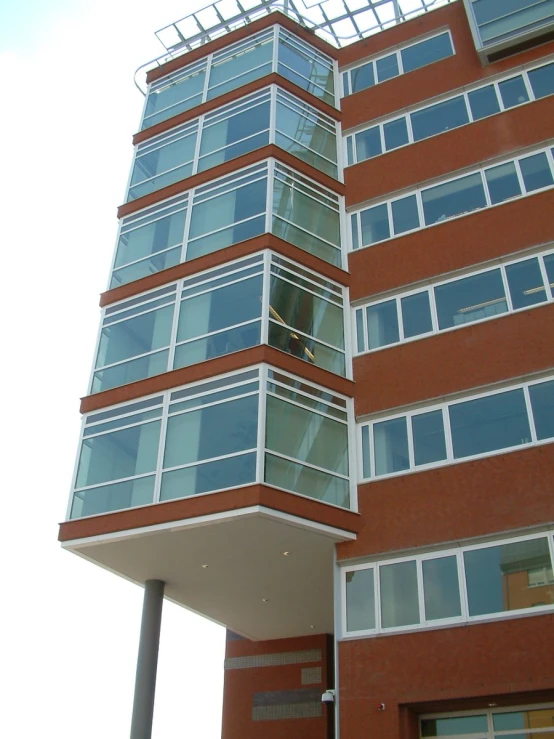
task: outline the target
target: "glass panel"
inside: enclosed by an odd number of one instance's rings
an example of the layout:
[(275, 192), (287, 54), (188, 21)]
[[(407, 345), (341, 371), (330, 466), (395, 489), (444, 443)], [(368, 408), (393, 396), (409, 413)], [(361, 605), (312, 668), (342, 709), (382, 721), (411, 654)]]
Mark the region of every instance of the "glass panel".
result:
[(419, 219), (419, 215), (416, 195), (410, 195), (403, 198), (396, 200), (391, 203), (391, 208), (394, 231), (395, 235), (419, 228), (420, 224)]
[(381, 566), (379, 570), (381, 607), (381, 624), (382, 628), (400, 627), (420, 623), (418, 597), (416, 561), (409, 561), (400, 563)]
[(422, 199), (426, 226), (434, 224), (455, 216), (466, 214), (478, 209), (484, 208), (487, 204), (481, 176), (478, 172), (422, 191)]
[(278, 100), (277, 104), (276, 143), (279, 147), (335, 178), (337, 177), (337, 139), (335, 131), (329, 128), (329, 124), (326, 120), (317, 118), (313, 110), (305, 105), (301, 107), (302, 112), (283, 103)]
[(494, 85), (490, 85), (468, 93), (468, 98), (473, 119), (476, 121), (494, 114), (500, 112), (500, 107)]
[(508, 163), (496, 166), (485, 170), (485, 176), (492, 205), (497, 204), (514, 197), (521, 195), (521, 189), (517, 175), (515, 165), (512, 161)]
[[(493, 714), (493, 725), (495, 731), (532, 730), (554, 728), (554, 715), (551, 707), (543, 709), (527, 710), (514, 712), (500, 713)], [(545, 734), (541, 733), (537, 736), (541, 737), (547, 736), (552, 733)], [(528, 738), (528, 733), (523, 735)]]
[(454, 98), (413, 113), (411, 114), (411, 118), (414, 140), (418, 141), (458, 127), (468, 123), (469, 119), (465, 98), (461, 96)]
[(164, 458), (164, 467), (173, 467), (221, 456), (228, 455), (255, 448), (257, 444), (258, 395), (256, 394), (173, 416), (168, 419)]
[(375, 63), (378, 81), (381, 83), (399, 75), (398, 57), (396, 53), (392, 54), (377, 60)]
[(409, 143), (409, 139), (406, 118), (401, 118), (394, 121), (384, 124), (383, 129), (386, 151), (391, 150), (405, 145)]
[(346, 609), (347, 631), (353, 631), (375, 629), (376, 625), (375, 608), (374, 581), (374, 569), (363, 569), (346, 573)]
[(422, 571), (424, 591), (425, 619), (429, 621), (438, 619), (455, 618), (461, 616), (461, 609), (458, 574), (457, 560), (456, 556), (447, 556), (422, 561)]
[(184, 232), (186, 213), (186, 208), (134, 229), (121, 233), (118, 243), (115, 264), (115, 268), (165, 250), (172, 246), (182, 243)]
[(412, 417), (412, 432), (414, 448), (414, 457), (415, 465), (423, 465), (432, 463), (446, 459), (446, 446), (444, 428), (443, 415), (441, 410), (433, 411), (416, 415)]
[(336, 374), (345, 375), (346, 370), (344, 353), (327, 346), (308, 337), (304, 336), (270, 319), (268, 330), (268, 341), (269, 345)]
[(547, 275), (547, 279), (548, 279), (552, 294), (554, 295), (554, 254), (543, 257), (545, 258), (543, 259)]
[(142, 154), (138, 152), (134, 164), (127, 201), (131, 201), (190, 176), (193, 170), (193, 161), (196, 143), (197, 131), (195, 130), (176, 141), (162, 145), (152, 151)]
[(104, 369), (100, 370), (94, 372), (91, 390), (91, 393), (95, 393), (157, 375), (166, 372), (168, 369), (169, 350), (163, 350)]
[(373, 62), (370, 62), (350, 71), (353, 93), (354, 93), (372, 86), (375, 84), (375, 79)]
[(520, 76), (500, 82), (498, 86), (504, 107), (509, 108), (514, 107), (523, 103), (527, 102), (529, 98), (523, 77), (524, 76)]
[(354, 154), (353, 145), (354, 139), (352, 136), (348, 136), (346, 140), (347, 146), (347, 164), (352, 165), (355, 163), (354, 158)]
[(554, 94), (554, 62), (545, 66), (529, 71), (528, 75), (535, 98), (539, 99), (548, 95)]
[(198, 171), (202, 171), (269, 144), (270, 105), (268, 101), (241, 110), (215, 123), (205, 122), (202, 133), (198, 167)]
[(173, 369), (187, 366), (255, 346), (261, 344), (261, 322), (258, 321), (215, 333), (203, 338), (195, 340), (179, 345), (175, 349)]
[(465, 573), (468, 597), (469, 615), (476, 616), (530, 608), (547, 603), (554, 603), (554, 584), (550, 583), (540, 587), (530, 586), (528, 573), (538, 567), (552, 568), (547, 538), (542, 538), (525, 541), (482, 548), (464, 552)]
[(255, 481), (256, 473), (256, 453), (250, 453), (196, 465), (163, 473), (161, 486), (160, 501), (181, 498), (236, 486), (245, 485)]
[(379, 125), (364, 131), (363, 131), (355, 135), (357, 159), (358, 162), (363, 161), (381, 154), (382, 150)]
[(362, 235), (362, 244), (365, 246), (390, 238), (390, 229), (388, 216), (387, 203), (360, 212)]
[(358, 227), (358, 214), (352, 214), (350, 217), (350, 232), (352, 236), (352, 246), (353, 250), (357, 250), (360, 246), (359, 242)]
[(554, 182), (546, 154), (545, 152), (527, 157), (519, 161), (526, 191), (529, 192), (545, 187), (551, 186)]
[(365, 351), (365, 335), (363, 323), (363, 309), (356, 309), (356, 322), (357, 344), (358, 352), (361, 352)]
[(488, 736), (488, 723), (486, 715), (474, 715), (449, 718), (421, 719), (421, 738), (464, 735), (479, 734)]
[(160, 429), (160, 422), (157, 421), (131, 427), (83, 440), (81, 449), (75, 486), (77, 488), (93, 485), (155, 471), (157, 460)]
[(113, 271), (110, 288), (125, 284), (176, 265), (181, 261), (182, 247), (180, 244), (178, 247), (161, 253), (128, 266)]
[(145, 129), (200, 104), (202, 100), (206, 69), (202, 68), (176, 81), (169, 79), (165, 87), (157, 87), (151, 90), (147, 100), (142, 128)]
[(547, 299), (542, 275), (537, 258), (533, 258), (506, 267), (506, 273), (512, 302), (514, 309), (523, 308), (543, 302)]
[[(187, 261), (261, 234), (265, 231), (265, 219), (267, 178), (242, 185), (236, 189), (221, 194), (209, 200), (194, 205), (192, 211), (189, 240), (186, 256)], [(209, 233), (218, 229), (217, 233)]]
[(265, 480), (268, 484), (335, 505), (345, 508), (349, 508), (349, 484), (347, 480), (270, 454), (265, 454)]
[(529, 386), (529, 391), (537, 438), (540, 440), (554, 437), (554, 380), (542, 383), (536, 384)]
[(449, 33), (445, 33), (433, 38), (422, 41), (405, 49), (401, 50), (402, 61), (404, 73), (418, 69), (426, 65), (453, 55), (453, 51)]
[(497, 42), (501, 39), (516, 36), (526, 30), (543, 25), (546, 20), (554, 17), (554, 0), (476, 0), (473, 5), (481, 37), (484, 42)]
[(155, 478), (154, 475), (112, 484), (75, 492), (70, 517), (72, 519), (79, 518), (153, 503)]
[(409, 458), (406, 417), (402, 417), (393, 420), (375, 423), (373, 428), (375, 459), (375, 472), (377, 476), (390, 473), (403, 471), (409, 469)]
[(488, 272), (467, 277), (434, 288), (438, 319), (440, 330), (480, 320), (504, 313), (508, 310), (500, 268)]
[(335, 106), (333, 69), (331, 63), (318, 55), (316, 51), (310, 47), (302, 48), (302, 43), (288, 38), (281, 32), (279, 40), (278, 57), (278, 73), (312, 94), (322, 99), (331, 105)]
[(369, 430), (369, 426), (365, 425), (366, 426), (362, 426), (361, 432), (362, 442), (362, 474), (364, 479), (367, 479), (371, 477), (371, 464), (370, 453)]
[(431, 312), (430, 308), (429, 295), (427, 290), (419, 293), (400, 299), (403, 323), (403, 330), (404, 338), (409, 338), (433, 331)]
[(220, 61), (216, 60), (211, 69), (207, 99), (211, 99), (270, 73), (272, 71), (273, 39), (269, 38), (261, 42), (257, 41), (251, 46), (241, 48)]
[(368, 340), (368, 349), (375, 349), (389, 344), (396, 343), (400, 340), (397, 313), (396, 301), (395, 299), (366, 308)]
[(267, 449), (297, 460), (343, 475), (348, 475), (348, 458), (347, 429), (346, 425), (276, 397), (267, 396), (266, 445)]
[(456, 459), (529, 443), (531, 438), (523, 391), (519, 389), (452, 405), (449, 409), (454, 455)]

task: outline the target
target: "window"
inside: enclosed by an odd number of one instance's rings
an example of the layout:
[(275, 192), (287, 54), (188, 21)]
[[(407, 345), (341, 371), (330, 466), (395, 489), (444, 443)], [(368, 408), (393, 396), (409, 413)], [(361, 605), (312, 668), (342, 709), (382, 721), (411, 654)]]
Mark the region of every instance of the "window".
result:
[(530, 68), (515, 76), (501, 78), (496, 81), (416, 109), (392, 120), (386, 120), (346, 137), (348, 166), (396, 149), (471, 123), (554, 93), (554, 62), (539, 67)]
[(516, 197), (520, 197), (554, 186), (552, 152), (545, 150), (502, 163), (431, 186), (422, 188), (413, 193), (362, 209), (351, 214), (351, 243), (354, 250), (386, 240), (402, 233), (439, 224), (451, 218), (463, 216), (478, 210), (500, 204)]
[(343, 72), (343, 81), (344, 95), (346, 96), (386, 81), (395, 77), (415, 70), (432, 63), (446, 58), (454, 54), (452, 42), (449, 31), (415, 43), (396, 51)]
[(554, 265), (554, 254), (548, 253), (506, 263), (501, 266), (477, 272), (418, 290), (405, 293), (355, 309), (355, 321), (357, 329), (357, 352), (362, 353), (441, 331), (492, 318), (550, 301), (551, 297), (548, 287), (552, 278), (548, 273), (549, 265)]
[(551, 0), (512, 0), (508, 3), (497, 0), (471, 0), (471, 7), (481, 40), (483, 46), (490, 45), (512, 37), (516, 37), (534, 28), (546, 24), (554, 19), (554, 6)]
[(491, 393), (486, 393), (436, 406), (377, 419), (361, 424), (361, 444), (363, 475), (366, 479), (371, 475), (376, 478), (439, 465), (451, 464), (459, 460), (527, 446), (554, 438), (554, 380), (549, 379)]
[(70, 513), (72, 519), (261, 482), (292, 492), (342, 507), (350, 507), (348, 419), (352, 419), (352, 408), (346, 398), (291, 375), (262, 366), (165, 392), (160, 395), (89, 414), (85, 416)]
[[(334, 64), (333, 60), (280, 27), (276, 25), (270, 29), (213, 54), (196, 63), (153, 82), (149, 87), (142, 123), (143, 130), (203, 103), (269, 74), (276, 72), (317, 97), (321, 98), (331, 105), (335, 106), (334, 81)], [(274, 61), (274, 48), (277, 41), (279, 57)]]
[(420, 717), (420, 734), (422, 739), (429, 737), (442, 737), (463, 736), (469, 739), (499, 739), (503, 737), (512, 737), (512, 739), (532, 739), (537, 736), (546, 739), (552, 739), (554, 732), (547, 730), (554, 728), (553, 710), (554, 706), (534, 706), (521, 708), (516, 707), (451, 714), (439, 714), (429, 717)]
[[(478, 621), (487, 618), (526, 614), (533, 610), (539, 613), (554, 609), (553, 546), (552, 536), (543, 534), (466, 546), (344, 567), (342, 576), (343, 636), (359, 636), (435, 627), (447, 624)], [(476, 717), (467, 722), (463, 732), (461, 722), (422, 724), (422, 736), (448, 736), (459, 733), (471, 734), (472, 728), (481, 732), (483, 724)], [(494, 729), (500, 730), (500, 720)], [(540, 724), (544, 729), (551, 724)]]

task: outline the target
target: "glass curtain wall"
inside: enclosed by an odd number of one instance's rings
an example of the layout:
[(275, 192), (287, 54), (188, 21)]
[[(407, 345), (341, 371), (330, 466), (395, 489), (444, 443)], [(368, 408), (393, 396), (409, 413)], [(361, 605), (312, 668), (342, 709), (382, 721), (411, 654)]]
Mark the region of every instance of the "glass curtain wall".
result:
[(131, 201), (187, 178), (194, 174), (216, 166), (272, 143), (336, 179), (339, 175), (337, 148), (338, 137), (336, 121), (312, 106), (272, 85), (267, 88), (204, 115), (196, 120), (163, 133), (137, 146), (126, 201)]
[[(275, 27), (208, 56), (204, 59), (153, 82), (149, 87), (142, 123), (143, 130), (205, 102), (269, 74), (275, 72), (335, 107), (334, 76), (334, 64), (333, 60), (280, 27)], [(277, 43), (277, 54), (273, 53)]]
[(78, 518), (260, 482), (343, 507), (350, 507), (348, 423), (352, 410), (347, 399), (291, 375), (262, 366), (168, 392), (154, 397), (89, 414), (84, 420), (69, 518)]
[(237, 261), (111, 306), (104, 312), (91, 388), (94, 393), (265, 343), (342, 376), (346, 371), (344, 328), (344, 291), (342, 287), (282, 257), (265, 252), (256, 256)]
[(465, 0), (475, 20), (481, 41), (483, 46), (495, 44), (507, 39), (521, 35), (538, 28), (554, 23), (554, 2), (550, 0), (502, 0)]

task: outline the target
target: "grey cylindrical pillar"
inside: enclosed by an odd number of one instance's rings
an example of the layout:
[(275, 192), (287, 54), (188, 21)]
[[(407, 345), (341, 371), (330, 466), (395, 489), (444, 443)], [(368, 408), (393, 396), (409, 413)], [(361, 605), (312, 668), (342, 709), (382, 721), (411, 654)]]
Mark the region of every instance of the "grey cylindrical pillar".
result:
[(159, 643), (164, 590), (165, 582), (158, 580), (147, 580), (145, 585), (141, 629), (138, 655), (133, 709), (130, 739), (151, 739)]

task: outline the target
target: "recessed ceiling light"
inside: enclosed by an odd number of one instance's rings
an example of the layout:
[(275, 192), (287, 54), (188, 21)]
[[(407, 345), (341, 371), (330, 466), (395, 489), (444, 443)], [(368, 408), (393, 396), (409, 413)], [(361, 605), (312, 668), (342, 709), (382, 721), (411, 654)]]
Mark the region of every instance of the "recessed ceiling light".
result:
[(314, 629), (315, 628), (314, 625), (310, 625), (310, 629)]
[(496, 707), (497, 705), (497, 703), (493, 703), (495, 702), (491, 703), (488, 703), (488, 706), (491, 707)]
[(264, 602), (268, 602), (270, 600), (267, 598), (262, 598), (263, 603)]
[(290, 552), (289, 551), (286, 551), (282, 552), (283, 556), (289, 556)]
[(210, 566), (207, 564), (202, 564), (201, 566), (202, 568), (206, 569)]

